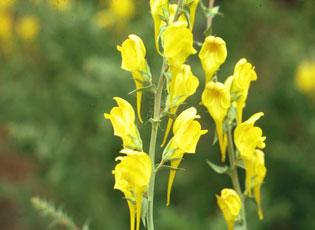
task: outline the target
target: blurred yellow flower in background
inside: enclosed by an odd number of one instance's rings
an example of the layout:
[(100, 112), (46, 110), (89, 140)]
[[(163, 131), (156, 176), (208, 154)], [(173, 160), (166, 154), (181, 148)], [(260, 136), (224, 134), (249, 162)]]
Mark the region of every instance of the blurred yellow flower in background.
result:
[(70, 8), (71, 4), (71, 0), (49, 0), (49, 4), (55, 9), (60, 11), (64, 11)]
[(110, 120), (114, 129), (114, 135), (118, 136), (122, 139), (124, 148), (142, 151), (142, 141), (139, 132), (135, 123), (135, 114), (132, 106), (127, 101), (123, 99), (118, 97), (114, 97), (114, 100), (117, 102), (118, 106), (113, 108), (112, 109), (109, 114), (105, 113), (104, 116), (105, 118)]
[[(130, 151), (126, 152), (130, 153), (125, 156), (121, 156), (116, 158), (116, 160), (120, 161), (116, 166), (112, 173), (115, 175), (115, 182), (114, 189), (117, 189), (124, 193), (124, 195), (127, 201), (130, 213), (130, 229), (134, 230), (136, 225), (136, 229), (139, 230), (143, 196), (148, 191), (149, 183), (152, 171), (152, 165), (151, 161), (149, 157), (146, 153), (142, 152)], [(123, 154), (126, 151), (122, 151)]]
[(12, 39), (12, 36), (13, 20), (10, 14), (6, 12), (0, 12), (0, 38), (2, 42), (8, 41)]
[(218, 205), (222, 212), (225, 220), (226, 221), (228, 226), (228, 230), (233, 230), (234, 228), (234, 223), (236, 220), (240, 212), (242, 204), (241, 205), (241, 200), (239, 196), (235, 190), (226, 188), (221, 191), (221, 192), (220, 196), (216, 194)]
[(29, 16), (25, 16), (19, 19), (16, 26), (16, 30), (17, 34), (22, 40), (27, 42), (29, 41), (33, 41), (38, 35), (40, 28), (40, 23), (38, 18), (34, 16), (28, 15)]
[(225, 41), (221, 38), (220, 37), (208, 36), (205, 40), (203, 44), (199, 53), (199, 58), (206, 76), (206, 83), (207, 83), (212, 80), (212, 79), (214, 75), (218, 70), (222, 63), (224, 63), (226, 59), (227, 55), (227, 50)]
[(298, 67), (296, 72), (295, 79), (295, 84), (299, 91), (306, 95), (311, 95), (315, 96), (315, 60), (306, 60), (302, 62), (301, 62)]
[(8, 10), (15, 5), (16, 1), (17, 0), (1, 0), (0, 3), (0, 11), (3, 10)]
[(106, 9), (101, 10), (97, 13), (95, 17), (96, 25), (101, 28), (105, 28), (116, 25), (122, 26), (132, 18), (135, 14), (135, 5), (134, 0), (110, 0)]

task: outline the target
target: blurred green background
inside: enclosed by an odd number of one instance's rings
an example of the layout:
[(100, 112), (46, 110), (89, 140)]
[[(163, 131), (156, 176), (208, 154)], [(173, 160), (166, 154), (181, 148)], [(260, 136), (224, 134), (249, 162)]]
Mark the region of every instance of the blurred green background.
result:
[[(111, 124), (103, 119), (103, 113), (109, 111), (114, 105), (113, 96), (120, 96), (135, 104), (135, 95), (127, 95), (134, 87), (130, 74), (120, 69), (120, 56), (116, 48), (131, 32), (142, 37), (147, 48), (147, 57), (153, 73), (157, 73), (161, 60), (155, 51), (153, 39), (153, 25), (149, 11), (149, 2), (144, 0), (134, 0), (124, 9), (117, 10), (106, 1), (68, 1), (12, 0), (12, 5), (5, 5), (11, 0), (3, 0), (0, 6), (0, 229), (10, 230), (47, 229), (50, 223), (35, 212), (30, 203), (31, 196), (39, 196), (47, 199), (62, 207), (80, 225), (90, 219), (90, 229), (104, 229), (113, 230), (129, 228), (129, 216), (126, 203), (120, 192), (113, 190), (114, 179), (111, 172), (115, 164), (114, 160), (121, 147), (121, 141), (113, 135)], [(315, 102), (311, 96), (301, 94), (294, 85), (294, 77), (297, 66), (303, 60), (315, 57), (315, 2), (311, 0), (217, 0), (222, 16), (215, 17), (213, 24), (213, 34), (225, 39), (228, 49), (228, 57), (218, 74), (222, 80), (233, 72), (234, 65), (240, 58), (245, 57), (256, 66), (259, 80), (252, 84), (244, 116), (248, 117), (255, 112), (262, 111), (266, 114), (260, 123), (267, 137), (266, 162), (268, 171), (263, 190), (263, 206), (265, 218), (262, 222), (258, 221), (254, 203), (248, 202), (248, 215), (249, 229), (315, 229), (315, 166)], [(205, 164), (206, 158), (218, 163), (219, 152), (217, 145), (212, 146), (214, 125), (204, 109), (199, 105), (201, 90), (200, 86), (197, 94), (189, 100), (189, 104), (194, 104), (202, 116), (202, 125), (211, 131), (201, 139), (197, 155), (188, 155), (182, 165), (187, 171), (177, 173), (170, 207), (165, 207), (167, 172), (158, 175), (156, 190), (155, 220), (157, 229), (170, 230), (213, 229), (220, 230), (226, 228), (223, 218), (217, 207), (215, 197), (223, 187), (231, 186), (229, 178), (215, 173)], [(195, 31), (195, 39), (202, 42), (205, 19), (199, 8)], [(196, 55), (188, 60), (199, 79), (202, 87), (204, 76)], [(153, 104), (151, 94), (145, 94), (143, 116), (147, 119), (151, 116), (150, 109)], [(148, 143), (150, 124), (146, 122), (139, 128), (144, 142)]]

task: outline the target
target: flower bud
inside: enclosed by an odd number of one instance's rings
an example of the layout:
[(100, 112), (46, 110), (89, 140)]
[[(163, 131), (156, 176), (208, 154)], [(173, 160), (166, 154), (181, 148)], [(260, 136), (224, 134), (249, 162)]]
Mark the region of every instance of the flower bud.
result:
[(217, 194), (217, 201), (218, 205), (222, 212), (225, 220), (226, 221), (228, 226), (228, 230), (233, 230), (234, 226), (234, 224), (240, 212), (241, 208), (241, 200), (239, 196), (235, 190), (231, 189), (226, 189), (226, 188), (221, 191), (221, 195), (219, 197)]

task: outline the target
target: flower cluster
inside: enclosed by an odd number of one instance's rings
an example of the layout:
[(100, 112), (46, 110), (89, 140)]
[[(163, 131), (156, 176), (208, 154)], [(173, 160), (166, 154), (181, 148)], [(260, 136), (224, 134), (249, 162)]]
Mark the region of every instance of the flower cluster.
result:
[[(116, 97), (114, 99), (118, 106), (113, 108), (110, 112), (104, 114), (105, 118), (110, 120), (114, 129), (114, 134), (122, 139), (123, 145), (122, 153), (127, 155), (117, 158), (119, 162), (113, 172), (115, 176), (115, 188), (121, 190), (126, 198), (129, 207), (131, 230), (136, 226), (138, 230), (142, 206), (141, 200), (146, 197), (151, 207), (153, 200), (151, 188), (154, 183), (155, 173), (164, 168), (170, 168), (167, 190), (167, 205), (170, 205), (170, 195), (176, 173), (185, 154), (195, 154), (199, 138), (208, 131), (202, 129), (199, 122), (196, 108), (192, 107), (186, 109), (177, 115), (179, 108), (189, 97), (195, 93), (199, 84), (199, 80), (192, 71), (191, 66), (185, 63), (188, 57), (197, 52), (193, 45), (194, 41), (192, 32), (196, 10), (199, 0), (189, 1), (184, 1), (183, 7), (171, 4), (166, 0), (150, 0), (150, 6), (154, 24), (155, 34), (154, 38), (157, 51), (163, 58), (162, 73), (156, 84), (147, 61), (145, 44), (138, 35), (130, 34), (117, 48), (121, 55), (121, 68), (131, 74), (135, 84), (137, 115), (139, 122), (143, 123), (141, 107), (144, 89), (149, 88), (153, 91), (155, 96), (154, 115), (150, 120), (152, 125), (149, 156), (143, 152), (144, 147), (137, 127), (134, 109), (126, 100)], [(161, 119), (168, 114), (168, 121), (163, 143), (164, 149), (161, 155), (161, 162), (155, 166), (154, 156), (156, 139), (159, 124)], [(167, 93), (164, 106), (161, 102), (162, 92), (165, 87)], [(172, 137), (168, 140), (170, 130), (174, 131)], [(150, 213), (144, 219), (150, 221)], [(184, 11), (188, 13), (189, 17), (184, 16)]]
[[(250, 198), (253, 193), (257, 203), (259, 218), (263, 218), (261, 207), (260, 194), (260, 188), (264, 180), (266, 173), (266, 169), (264, 161), (264, 153), (260, 150), (265, 147), (265, 142), (266, 137), (262, 136), (262, 129), (253, 125), (264, 113), (256, 113), (246, 121), (243, 122), (243, 110), (245, 106), (251, 82), (257, 80), (257, 75), (253, 66), (244, 58), (240, 59), (236, 64), (232, 75), (226, 79), (224, 83), (219, 82), (216, 73), (221, 65), (225, 60), (227, 56), (226, 44), (222, 38), (210, 36), (205, 39), (199, 55), (205, 73), (206, 81), (205, 89), (202, 94), (202, 104), (206, 107), (216, 126), (216, 132), (220, 148), (222, 162), (226, 161), (226, 153), (228, 144), (234, 149), (232, 139), (228, 141), (228, 132), (233, 129), (235, 119), (237, 125), (234, 132), (234, 141), (238, 151), (239, 155), (232, 153), (228, 153), (232, 155), (230, 159), (231, 171), (239, 161), (244, 163), (246, 172), (246, 190), (245, 194)], [(230, 200), (227, 198), (218, 198), (218, 203), (228, 224), (229, 229), (233, 229), (233, 224), (239, 212), (240, 205), (236, 205), (238, 199), (236, 191), (226, 190), (222, 191), (221, 197), (234, 197)], [(236, 171), (231, 173), (238, 173)], [(230, 207), (237, 207), (235, 209)]]
[[(262, 150), (265, 146), (265, 139), (260, 128), (254, 124), (264, 113), (257, 113), (243, 122), (243, 111), (245, 107), (251, 82), (257, 80), (257, 76), (254, 66), (244, 58), (240, 59), (235, 66), (233, 74), (223, 82), (218, 81), (217, 73), (227, 57), (226, 43), (222, 38), (210, 35), (206, 37), (199, 51), (195, 49), (194, 44), (193, 29), (196, 10), (199, 0), (190, 0), (178, 1), (178, 5), (172, 4), (167, 0), (150, 0), (150, 8), (154, 24), (154, 41), (157, 52), (163, 59), (162, 70), (159, 78), (155, 80), (151, 73), (144, 43), (138, 35), (130, 34), (117, 48), (121, 55), (121, 68), (131, 74), (135, 84), (137, 115), (139, 122), (143, 123), (141, 106), (143, 98), (143, 91), (148, 88), (154, 93), (154, 101), (153, 116), (150, 120), (152, 125), (149, 154), (144, 153), (144, 146), (137, 127), (136, 117), (133, 107), (124, 99), (115, 97), (118, 106), (113, 108), (109, 114), (105, 114), (105, 118), (110, 120), (114, 129), (114, 134), (122, 139), (124, 156), (116, 158), (120, 161), (115, 168), (115, 188), (121, 190), (125, 195), (130, 211), (130, 217), (131, 229), (140, 227), (140, 218), (143, 198), (147, 198), (148, 206), (141, 218), (148, 222), (149, 229), (153, 229), (153, 200), (155, 175), (162, 168), (170, 169), (167, 188), (167, 205), (170, 204), (171, 193), (177, 171), (185, 154), (195, 154), (198, 143), (202, 135), (206, 134), (207, 130), (202, 129), (196, 107), (189, 107), (180, 112), (180, 108), (196, 91), (199, 85), (199, 81), (186, 61), (191, 55), (198, 54), (205, 76), (205, 84), (201, 98), (202, 105), (207, 109), (216, 126), (216, 136), (219, 143), (222, 163), (226, 161), (227, 151), (230, 164), (228, 172), (232, 179), (234, 189), (225, 188), (217, 198), (218, 205), (222, 211), (229, 230), (233, 229), (235, 223), (239, 218), (244, 222), (245, 217), (237, 218), (241, 215), (245, 199), (239, 185), (237, 167), (243, 164), (246, 171), (245, 192), (246, 197), (254, 197), (257, 204), (259, 216), (262, 220), (261, 200), (260, 189), (266, 174), (266, 169)], [(160, 163), (156, 164), (155, 157), (157, 134), (161, 122), (164, 117), (168, 118), (161, 147), (163, 147)], [(172, 130), (172, 137), (168, 137)], [(166, 100), (161, 100), (164, 95)], [(232, 134), (234, 130), (234, 139)]]
[(120, 152), (127, 155), (117, 157), (116, 160), (120, 161), (116, 166), (113, 172), (115, 176), (115, 183), (114, 188), (123, 192), (128, 204), (130, 215), (130, 229), (133, 230), (136, 224), (136, 229), (140, 229), (140, 222), (142, 203), (143, 197), (147, 195), (152, 169), (152, 163), (149, 157), (142, 149), (142, 141), (139, 132), (135, 123), (135, 113), (132, 106), (125, 100), (121, 98), (115, 97), (115, 100), (118, 106), (112, 109), (109, 114), (105, 113), (103, 116), (111, 121), (114, 131), (114, 135), (118, 136), (122, 139), (123, 145), (123, 150)]

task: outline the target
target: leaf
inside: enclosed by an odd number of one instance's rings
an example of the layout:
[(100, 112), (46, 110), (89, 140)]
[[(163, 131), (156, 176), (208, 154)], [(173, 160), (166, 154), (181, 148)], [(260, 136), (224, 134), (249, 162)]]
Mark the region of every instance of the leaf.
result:
[(221, 174), (229, 174), (229, 167), (227, 166), (220, 166), (215, 164), (208, 160), (206, 161), (207, 163), (216, 173)]

